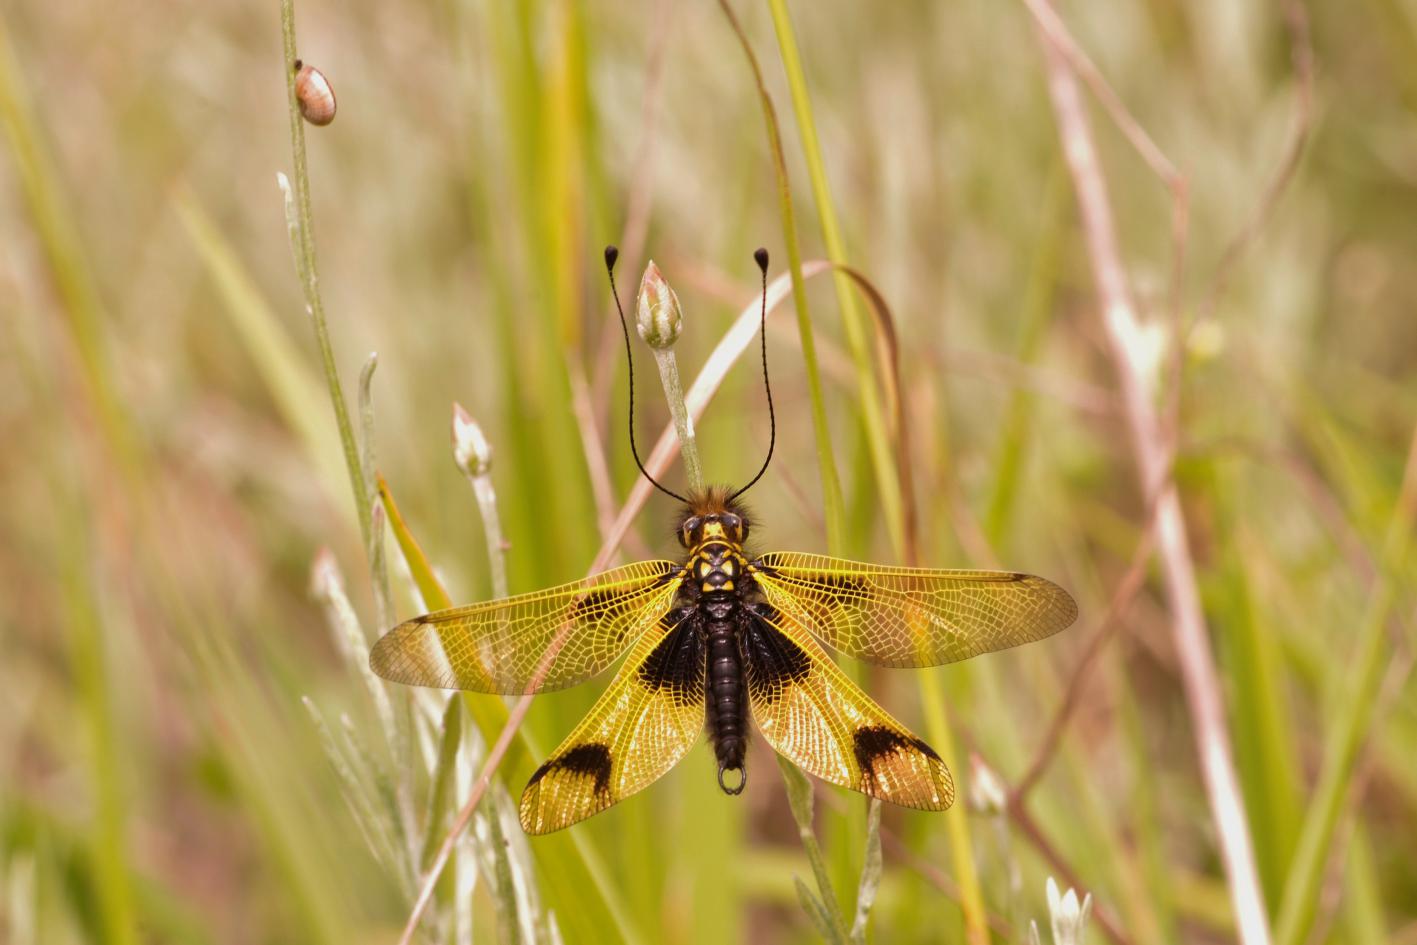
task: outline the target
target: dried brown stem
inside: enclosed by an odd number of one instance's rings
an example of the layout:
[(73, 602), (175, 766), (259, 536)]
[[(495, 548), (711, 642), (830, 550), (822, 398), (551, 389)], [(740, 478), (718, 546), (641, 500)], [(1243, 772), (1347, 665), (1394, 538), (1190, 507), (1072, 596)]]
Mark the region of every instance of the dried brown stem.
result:
[[(1090, 125), (1079, 93), (1074, 68), (1054, 32), (1039, 26), (1048, 86), (1064, 153), (1075, 188), (1101, 309), (1100, 314), (1123, 398), (1133, 453), (1146, 492), (1157, 483), (1157, 538), (1174, 640), (1220, 855), (1226, 872), (1240, 940), (1247, 945), (1270, 942), (1266, 910), (1257, 875), (1250, 830), (1235, 771), (1221, 690), (1202, 609), (1178, 491), (1170, 475), (1167, 438), (1151, 398), (1149, 379), (1143, 375), (1143, 361), (1138, 357), (1141, 330), (1121, 260), (1107, 191)], [(1025, 0), (1031, 8), (1050, 8), (1046, 0)]]
[(1117, 587), (1103, 617), (1091, 638), (1070, 680), (1065, 694), (1041, 742), (1029, 767), (1014, 788), (1011, 803), (1022, 806), (1028, 793), (1038, 782), (1056, 753), (1065, 730), (1079, 703), (1092, 669), (1105, 646), (1124, 622), (1130, 605), (1143, 585), (1154, 543), (1155, 529), (1150, 523), (1141, 536), (1129, 567)]
[(589, 385), (583, 368), (575, 359), (567, 357), (567, 369), (570, 382), (572, 405), (581, 439), (591, 483), (599, 531), (604, 537), (614, 519), (614, 505), (613, 488), (602, 435), (597, 422)]
[(1114, 123), (1171, 194), (1172, 269), (1168, 294), (1168, 305), (1172, 327), (1170, 358), (1171, 385), (1165, 426), (1168, 440), (1174, 442), (1177, 436), (1182, 372), (1184, 365), (1184, 287), (1183, 282), (1190, 214), (1188, 181), (1130, 112), (1106, 78), (1077, 43), (1048, 0), (1024, 0), (1042, 32), (1066, 60), (1075, 73), (1083, 79)]

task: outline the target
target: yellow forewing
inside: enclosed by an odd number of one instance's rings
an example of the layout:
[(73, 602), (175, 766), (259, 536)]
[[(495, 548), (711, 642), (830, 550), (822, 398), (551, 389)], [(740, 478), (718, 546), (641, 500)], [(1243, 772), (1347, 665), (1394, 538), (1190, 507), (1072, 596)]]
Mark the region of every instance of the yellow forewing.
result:
[(562, 829), (603, 810), (650, 785), (676, 764), (692, 747), (703, 730), (705, 718), (704, 653), (697, 630), (686, 622), (672, 626), (667, 618), (642, 636), (608, 688), (581, 722), (532, 777), (520, 800), (520, 821), (527, 834), (540, 834)]
[(1014, 572), (922, 569), (881, 566), (816, 555), (780, 552), (767, 554), (754, 562), (752, 573), (768, 601), (828, 645), (852, 657), (885, 666), (930, 666), (951, 662), (1045, 638), (1067, 627), (1077, 618), (1077, 605), (1065, 590), (1042, 578)]
[[(647, 561), (620, 567), (578, 582), (529, 594), (436, 612), (403, 623), (378, 640), (370, 655), (371, 668), (382, 677), (407, 684), (507, 694), (552, 690), (578, 684), (604, 669), (650, 628), (655, 627), (671, 606), (682, 579), (682, 567), (670, 561)], [(536, 672), (553, 645), (558, 645), (538, 686), (531, 688)]]
[(768, 608), (758, 608), (760, 616), (749, 622), (743, 644), (747, 656), (746, 671), (751, 712), (763, 737), (773, 748), (807, 772), (822, 779), (898, 805), (927, 810), (942, 810), (953, 804), (954, 790), (951, 774), (935, 752), (865, 694), (830, 660), (805, 627), (791, 616)]

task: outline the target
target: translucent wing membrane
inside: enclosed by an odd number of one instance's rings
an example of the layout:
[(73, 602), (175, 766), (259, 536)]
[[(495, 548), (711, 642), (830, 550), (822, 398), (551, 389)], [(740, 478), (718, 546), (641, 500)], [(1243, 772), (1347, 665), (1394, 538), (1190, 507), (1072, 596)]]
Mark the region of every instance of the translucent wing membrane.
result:
[(705, 725), (704, 673), (705, 659), (701, 638), (692, 615), (672, 624), (672, 615), (644, 634), (606, 691), (575, 730), (533, 775), (520, 802), (520, 821), (526, 833), (541, 834), (561, 829), (603, 810), (650, 785), (676, 764), (697, 740)]
[(382, 677), (407, 684), (517, 695), (531, 690), (532, 679), (553, 642), (561, 643), (536, 691), (554, 690), (577, 684), (603, 670), (668, 612), (681, 581), (682, 567), (669, 561), (646, 561), (614, 569), (585, 580), (529, 594), (437, 612), (402, 623), (378, 641), (370, 654), (371, 667)]
[(770, 603), (830, 646), (850, 656), (883, 666), (931, 666), (955, 661), (1045, 638), (1069, 626), (1077, 618), (1077, 605), (1066, 591), (1043, 578), (1012, 572), (922, 569), (887, 567), (816, 555), (778, 552), (762, 556), (755, 562), (753, 575)]
[(953, 804), (954, 788), (949, 771), (934, 751), (880, 707), (844, 675), (800, 622), (770, 606), (760, 605), (744, 622), (743, 645), (751, 712), (763, 736), (774, 749), (816, 777), (898, 805), (927, 810), (942, 810)]

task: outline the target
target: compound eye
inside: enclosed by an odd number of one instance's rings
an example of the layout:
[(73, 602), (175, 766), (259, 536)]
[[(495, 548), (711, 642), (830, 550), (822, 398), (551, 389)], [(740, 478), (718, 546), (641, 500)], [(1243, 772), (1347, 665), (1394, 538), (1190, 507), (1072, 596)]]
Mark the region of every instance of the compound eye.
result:
[(742, 526), (742, 520), (738, 515), (730, 513), (725, 513), (721, 518), (722, 525), (727, 533), (731, 536), (738, 538), (740, 530)]
[(696, 516), (685, 521), (681, 527), (680, 540), (686, 547), (691, 545), (694, 534), (699, 531), (702, 525), (702, 520)]

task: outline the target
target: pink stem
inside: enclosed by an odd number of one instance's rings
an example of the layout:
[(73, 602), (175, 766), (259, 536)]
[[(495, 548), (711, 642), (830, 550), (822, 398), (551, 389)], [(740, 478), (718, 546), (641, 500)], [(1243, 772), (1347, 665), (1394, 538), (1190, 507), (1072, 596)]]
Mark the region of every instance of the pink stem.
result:
[(1143, 337), (1120, 258), (1106, 187), (1076, 79), (1066, 56), (1046, 30), (1039, 29), (1049, 89), (1065, 157), (1075, 185), (1096, 286), (1102, 305), (1103, 325), (1118, 376), (1132, 446), (1146, 495), (1157, 489), (1157, 541), (1177, 654), (1205, 785), (1231, 895), (1240, 941), (1248, 945), (1267, 945), (1270, 938), (1262, 892), (1258, 882), (1249, 827), (1234, 768), (1223, 700), (1202, 610), (1178, 492), (1168, 470), (1166, 441), (1143, 369)]

